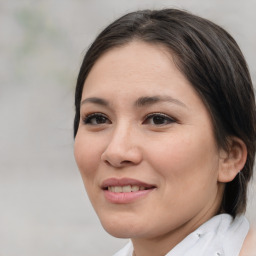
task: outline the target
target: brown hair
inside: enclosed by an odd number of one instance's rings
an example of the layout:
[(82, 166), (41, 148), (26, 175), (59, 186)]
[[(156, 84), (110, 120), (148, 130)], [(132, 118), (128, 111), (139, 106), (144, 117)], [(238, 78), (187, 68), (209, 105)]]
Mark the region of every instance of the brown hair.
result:
[(154, 44), (162, 44), (168, 49), (174, 58), (177, 66), (193, 86), (207, 107), (211, 115), (217, 144), (221, 148), (228, 149), (228, 140), (230, 136), (236, 136), (246, 143), (248, 152), (247, 161), (242, 171), (236, 176), (234, 180), (226, 184), (221, 211), (231, 214), (234, 218), (237, 214), (243, 213), (246, 209), (247, 191), (247, 185), (252, 176), (255, 153), (256, 122), (255, 101), (252, 83), (246, 62), (236, 42), (224, 29), (209, 21), (184, 11), (173, 9), (164, 9), (162, 10), (144, 10), (130, 13), (115, 21), (102, 31), (90, 47), (85, 56), (78, 76), (75, 95), (75, 105), (74, 134), (76, 136), (80, 118), (80, 103), (84, 83), (92, 67), (101, 55), (111, 48), (123, 45), (135, 39)]

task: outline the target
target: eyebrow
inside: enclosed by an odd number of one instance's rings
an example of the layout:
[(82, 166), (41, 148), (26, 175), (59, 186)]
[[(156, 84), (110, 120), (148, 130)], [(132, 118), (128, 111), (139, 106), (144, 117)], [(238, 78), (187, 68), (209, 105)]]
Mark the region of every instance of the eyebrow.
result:
[[(141, 97), (136, 100), (134, 104), (136, 108), (137, 107), (142, 107), (146, 106), (151, 105), (162, 102), (168, 102), (176, 104), (187, 108), (187, 107), (184, 103), (177, 99), (175, 99), (169, 96), (144, 96), (146, 97)], [(83, 100), (82, 100), (80, 105), (82, 105), (86, 103), (91, 103), (103, 106), (108, 106), (109, 104), (110, 103), (106, 100), (101, 98), (95, 97), (91, 97)]]
[(104, 106), (108, 106), (109, 104), (107, 100), (101, 98), (95, 97), (89, 97), (91, 98), (87, 98), (81, 101), (80, 105), (82, 105), (88, 102), (88, 103), (92, 103)]
[(173, 98), (169, 96), (150, 96), (148, 97), (141, 97), (136, 100), (135, 105), (138, 107), (142, 107), (147, 105), (151, 105), (162, 102), (168, 102), (176, 104), (187, 108), (187, 106), (181, 101), (177, 99)]

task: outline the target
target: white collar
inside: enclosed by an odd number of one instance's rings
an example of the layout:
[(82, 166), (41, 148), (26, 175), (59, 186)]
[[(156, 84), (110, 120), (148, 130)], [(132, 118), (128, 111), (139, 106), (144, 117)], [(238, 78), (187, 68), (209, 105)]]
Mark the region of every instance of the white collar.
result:
[[(247, 220), (244, 216), (239, 216), (234, 219), (228, 214), (222, 214), (215, 216), (206, 222), (188, 236), (178, 244), (168, 253), (164, 256), (233, 256), (238, 256), (242, 246), (244, 240), (249, 230), (249, 224)], [(112, 256), (132, 256), (133, 250), (133, 246), (131, 240), (127, 245), (115, 254)]]

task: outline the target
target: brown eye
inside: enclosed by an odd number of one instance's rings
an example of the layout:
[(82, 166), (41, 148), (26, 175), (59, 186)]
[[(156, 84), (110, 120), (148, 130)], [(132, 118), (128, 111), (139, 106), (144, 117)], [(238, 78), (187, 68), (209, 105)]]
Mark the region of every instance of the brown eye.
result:
[(165, 125), (175, 122), (176, 121), (172, 118), (164, 114), (156, 113), (154, 114), (152, 114), (148, 115), (143, 123), (143, 124), (156, 125), (156, 126)]
[(90, 114), (90, 115), (85, 117), (83, 120), (84, 124), (89, 125), (96, 125), (105, 124), (109, 124), (111, 123), (109, 119), (104, 115), (100, 113), (96, 113), (94, 114)]

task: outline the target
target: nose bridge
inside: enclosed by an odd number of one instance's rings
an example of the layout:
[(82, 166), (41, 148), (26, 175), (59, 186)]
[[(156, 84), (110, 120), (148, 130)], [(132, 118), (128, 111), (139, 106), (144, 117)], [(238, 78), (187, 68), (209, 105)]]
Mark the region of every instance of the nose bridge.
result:
[(120, 121), (113, 130), (113, 131), (110, 143), (119, 145), (119, 143), (122, 148), (125, 147), (130, 145), (126, 143), (131, 143), (132, 136), (134, 135), (133, 126), (126, 120), (122, 120), (124, 121)]
[(109, 139), (109, 142), (105, 150), (102, 155), (102, 160), (114, 166), (119, 167), (129, 164), (138, 164), (141, 160), (141, 154), (138, 143), (138, 137), (137, 132), (134, 126), (127, 120), (123, 120), (116, 124), (116, 125), (113, 129), (112, 133)]

